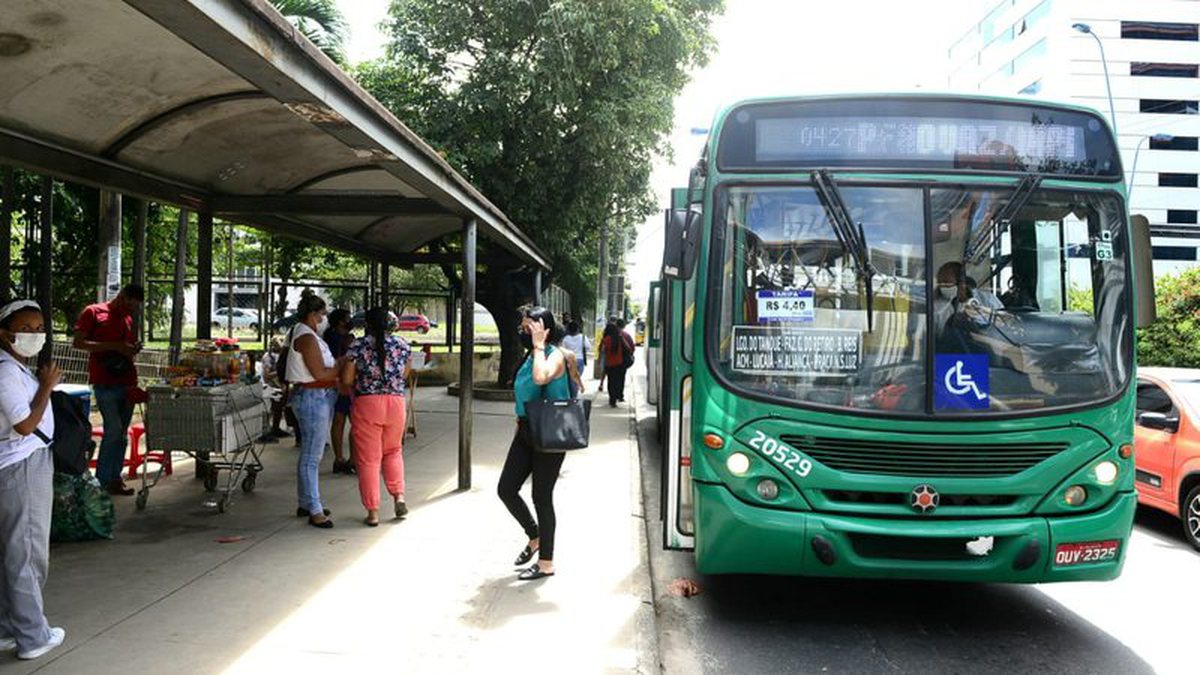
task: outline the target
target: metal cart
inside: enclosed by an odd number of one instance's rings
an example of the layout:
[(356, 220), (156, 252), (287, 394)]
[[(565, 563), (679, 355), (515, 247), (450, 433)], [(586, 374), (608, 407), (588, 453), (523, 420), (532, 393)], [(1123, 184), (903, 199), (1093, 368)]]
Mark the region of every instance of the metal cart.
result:
[[(211, 387), (175, 388), (165, 385), (149, 386), (145, 417), (147, 452), (182, 452), (196, 459), (198, 475), (203, 476), (205, 491), (221, 493), (208, 503), (223, 513), (229, 508), (238, 485), (246, 494), (254, 490), (258, 473), (263, 469), (259, 456), (262, 448), (258, 440), (262, 435), (266, 411), (260, 384), (228, 384)], [(141, 486), (135, 499), (138, 510), (145, 509), (150, 491), (162, 477), (165, 463), (159, 463), (157, 471), (150, 471), (144, 461), (141, 467)]]

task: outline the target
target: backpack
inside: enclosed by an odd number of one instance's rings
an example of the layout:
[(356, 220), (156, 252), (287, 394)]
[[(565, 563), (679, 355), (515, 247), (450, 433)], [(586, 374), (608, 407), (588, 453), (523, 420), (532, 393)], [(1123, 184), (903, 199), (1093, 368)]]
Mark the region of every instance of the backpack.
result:
[(279, 354), (275, 366), (275, 373), (280, 384), (287, 384), (287, 365), (290, 354), (294, 328), (288, 331), (288, 337), (284, 347)]
[(96, 446), (91, 435), (92, 428), (89, 420), (84, 411), (84, 403), (77, 398), (61, 391), (52, 391), (50, 399), (50, 405), (54, 419), (55, 427), (53, 439), (49, 439), (39, 430), (35, 430), (35, 434), (52, 449), (55, 472), (76, 476), (81, 475), (87, 471), (89, 461)]
[(633, 366), (635, 361), (634, 354), (634, 350), (629, 344), (630, 338), (622, 331), (619, 337), (621, 353), (623, 357), (623, 367), (627, 369)]

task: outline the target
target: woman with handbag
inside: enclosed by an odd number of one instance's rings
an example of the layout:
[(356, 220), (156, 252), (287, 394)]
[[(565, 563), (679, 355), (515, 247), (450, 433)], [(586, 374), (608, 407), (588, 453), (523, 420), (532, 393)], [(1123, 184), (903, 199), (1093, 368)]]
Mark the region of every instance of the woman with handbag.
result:
[(29, 300), (17, 300), (0, 308), (0, 576), (0, 652), (16, 650), (19, 660), (35, 659), (60, 646), (65, 639), (65, 630), (49, 625), (44, 614), (42, 591), (48, 572), (49, 540), (53, 492), (53, 459), (46, 440), (54, 437), (54, 418), (50, 405), (51, 392), (61, 379), (59, 368), (52, 362), (41, 367), (35, 376), (24, 363), (41, 352), (46, 336), (44, 317), (38, 304)]
[[(540, 307), (525, 310), (519, 331), (522, 342), (529, 353), (519, 369), (514, 382), (514, 395), (516, 403), (517, 428), (501, 474), (498, 486), (499, 497), (523, 529), (529, 541), (513, 564), (522, 568), (538, 554), (538, 562), (520, 572), (518, 580), (530, 581), (555, 575), (553, 559), (556, 523), (553, 501), (553, 493), (564, 458), (563, 452), (541, 452), (535, 449), (526, 412), (526, 403), (537, 400), (567, 400), (571, 396), (568, 368), (563, 351), (556, 346), (561, 342), (561, 332), (550, 310)], [(532, 476), (532, 494), (537, 517), (536, 521), (519, 493), (526, 479)]]

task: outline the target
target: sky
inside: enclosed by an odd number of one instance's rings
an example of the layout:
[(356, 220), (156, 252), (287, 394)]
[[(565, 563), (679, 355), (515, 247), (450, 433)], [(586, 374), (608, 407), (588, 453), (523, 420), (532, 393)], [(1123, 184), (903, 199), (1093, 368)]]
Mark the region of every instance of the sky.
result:
[[(670, 138), (674, 158), (657, 161), (651, 183), (664, 209), (668, 202), (670, 188), (685, 185), (689, 167), (697, 160), (707, 137), (702, 133), (719, 109), (746, 97), (846, 92), (945, 91), (948, 71), (947, 49), (994, 0), (837, 0), (830, 2), (811, 0), (726, 0), (726, 12), (713, 23), (718, 45), (707, 66), (694, 73), (691, 82), (675, 100), (675, 129)], [(385, 16), (389, 0), (337, 0), (352, 29), (349, 50), (352, 62), (382, 55), (383, 37), (376, 26)], [(663, 217), (659, 212), (638, 229), (637, 245), (627, 259), (631, 296), (643, 305), (650, 281), (658, 277), (662, 253)]]

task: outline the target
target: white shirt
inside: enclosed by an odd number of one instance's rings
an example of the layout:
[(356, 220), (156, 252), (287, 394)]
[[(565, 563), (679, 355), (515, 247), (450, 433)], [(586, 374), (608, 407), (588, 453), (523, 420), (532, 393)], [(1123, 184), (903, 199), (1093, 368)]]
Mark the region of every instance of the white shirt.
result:
[(303, 356), (295, 347), (295, 341), (304, 335), (312, 335), (319, 347), (323, 363), (326, 368), (333, 368), (335, 361), (329, 348), (321, 337), (306, 324), (298, 323), (293, 330), (291, 339), (286, 372), (288, 383), (303, 384), (313, 382), (317, 379), (311, 374), (304, 361)]
[(582, 332), (576, 335), (565, 335), (562, 339), (562, 346), (575, 354), (577, 358), (583, 358), (585, 349), (590, 354), (592, 350), (591, 340), (590, 342)]
[[(31, 413), (31, 404), (38, 389), (38, 382), (30, 370), (8, 353), (0, 350), (0, 469), (25, 460), (35, 452), (46, 447), (47, 443), (33, 433), (23, 437), (14, 431), (14, 425), (28, 418)], [(48, 405), (37, 428), (46, 438), (53, 439), (54, 423), (52, 408)]]

